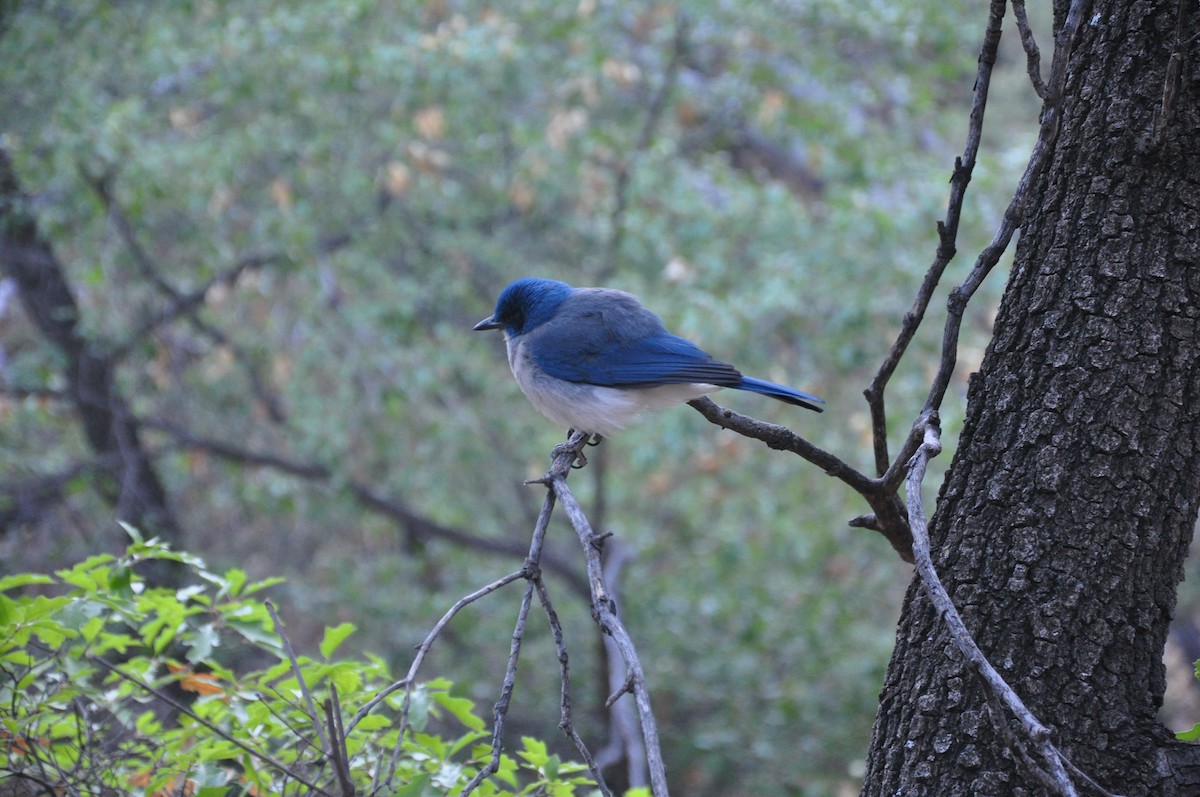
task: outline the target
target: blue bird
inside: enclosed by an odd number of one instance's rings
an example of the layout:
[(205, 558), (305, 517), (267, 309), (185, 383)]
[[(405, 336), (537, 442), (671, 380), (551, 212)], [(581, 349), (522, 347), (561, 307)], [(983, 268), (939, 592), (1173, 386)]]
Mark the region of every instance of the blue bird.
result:
[(473, 326), (474, 331), (503, 329), (511, 369), (524, 394), (544, 416), (573, 430), (606, 437), (630, 424), (647, 410), (660, 409), (687, 402), (724, 387), (760, 393), (790, 404), (821, 412), (822, 399), (808, 393), (741, 374), (734, 366), (716, 360), (689, 341), (668, 333), (661, 320), (628, 292), (599, 288), (575, 288), (556, 280), (524, 277), (505, 287), (492, 315)]

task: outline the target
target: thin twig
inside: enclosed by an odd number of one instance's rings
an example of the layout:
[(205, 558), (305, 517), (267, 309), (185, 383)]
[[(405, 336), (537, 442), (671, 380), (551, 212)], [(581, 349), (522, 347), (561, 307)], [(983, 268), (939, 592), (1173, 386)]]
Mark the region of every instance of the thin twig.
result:
[(898, 489), (905, 476), (907, 464), (922, 442), (924, 436), (925, 420), (939, 410), (957, 363), (958, 338), (964, 312), (969, 301), (1008, 247), (1014, 234), (1023, 223), (1030, 192), (1045, 170), (1057, 139), (1062, 113), (1062, 98), (1068, 69), (1067, 62), (1073, 49), (1079, 25), (1089, 0), (1073, 0), (1072, 4), (1057, 39), (1046, 103), (1043, 110), (1040, 130), (1028, 163), (991, 243), (980, 253), (969, 275), (951, 292), (947, 302), (947, 316), (943, 332), (939, 369), (932, 383), (924, 408), (914, 423), (901, 449), (881, 478), (890, 489)]
[(142, 322), (140, 326), (127, 336), (125, 341), (107, 353), (112, 360), (121, 360), (148, 336), (157, 329), (184, 315), (191, 317), (206, 301), (211, 292), (219, 286), (233, 287), (245, 273), (286, 261), (286, 255), (279, 253), (250, 253), (238, 259), (230, 268), (211, 277), (206, 284), (187, 294), (172, 292), (167, 295), (172, 299), (170, 305)]
[(617, 614), (615, 602), (605, 582), (600, 555), (600, 546), (605, 536), (594, 533), (584, 512), (567, 485), (566, 478), (570, 471), (571, 465), (588, 436), (577, 434), (564, 446), (560, 446), (550, 470), (540, 482), (547, 484), (568, 516), (583, 548), (592, 595), (593, 618), (602, 631), (611, 636), (617, 645), (628, 669), (633, 686), (633, 694), (638, 707), (643, 739), (646, 747), (652, 792), (655, 797), (668, 797), (669, 793), (656, 723), (653, 713), (644, 673), (633, 640)]
[(1184, 41), (1186, 11), (1185, 0), (1178, 0), (1176, 13), (1177, 17), (1172, 53), (1168, 63), (1164, 78), (1161, 103), (1155, 111), (1153, 123), (1152, 145), (1158, 149), (1165, 143), (1167, 132), (1172, 123), (1177, 99), (1180, 87), (1180, 74), (1183, 66), (1185, 45), (1190, 42)]
[[(401, 689), (409, 689), (426, 655), (436, 639), (456, 614), (468, 605), (514, 581), (518, 580), (524, 576), (524, 570), (517, 570), (456, 601), (453, 605), (434, 626), (419, 646), (406, 676), (380, 691), (357, 712), (347, 727), (347, 733), (352, 732), (359, 722), (371, 713), (371, 711), (390, 695)], [(407, 716), (409, 695), (406, 693), (405, 702), (402, 708), (402, 728)]]
[[(204, 296), (189, 296), (180, 292), (161, 275), (155, 262), (143, 245), (133, 225), (116, 199), (112, 190), (113, 170), (98, 175), (89, 172), (81, 165), (79, 169), (82, 177), (104, 205), (109, 217), (143, 277), (157, 290), (173, 303), (167, 313), (170, 318), (180, 314), (186, 316), (197, 330), (209, 338), (217, 347), (226, 347), (243, 367), (250, 382), (251, 389), (274, 423), (282, 423), (285, 419), (280, 400), (270, 389), (252, 362), (248, 353), (219, 329), (201, 318), (198, 310)], [(255, 255), (242, 260), (241, 268), (236, 267), (230, 279), (235, 279), (247, 268), (261, 266), (283, 257), (266, 257)], [(148, 332), (162, 322), (157, 321), (143, 326), (141, 332)], [(139, 339), (134, 338), (117, 352), (124, 352)]]
[(493, 736), (489, 760), (463, 788), (462, 797), (469, 795), (486, 779), (490, 777), (498, 771), (501, 757), (504, 725), (515, 684), (516, 670), (534, 590), (534, 583), (530, 579), (522, 599), (510, 646), (510, 652), (502, 684), (501, 694), (493, 709)]
[(331, 685), (330, 696), (325, 699), (323, 706), (330, 737), (333, 742), (330, 749), (330, 754), (341, 791), (341, 797), (355, 797), (356, 790), (350, 774), (345, 732), (342, 725), (341, 708), (336, 687)]
[(357, 713), (349, 728), (351, 728), (387, 695), (403, 687), (405, 692), (400, 713), (400, 721), (396, 744), (391, 757), (387, 774), (382, 781), (383, 785), (390, 783), (398, 763), (407, 724), (413, 686), (420, 666), (436, 638), (450, 621), (462, 608), (516, 580), (530, 577), (531, 573), (537, 571), (554, 502), (549, 499), (544, 502), (536, 522), (526, 563), (521, 568), (458, 600), (438, 622), (418, 647), (417, 652), (405, 678), (393, 684), (374, 698)]
[(1028, 19), (1024, 0), (1012, 0), (1012, 5), (1021, 41), (1027, 57), (1027, 69), (1034, 91), (1040, 99), (1044, 100), (1048, 99), (1048, 90), (1041, 76), (1040, 51), (1037, 45)]
[[(1052, 743), (1050, 730), (1035, 717), (1012, 688), (988, 660), (970, 633), (938, 575), (932, 561), (928, 524), (921, 495), (921, 488), (929, 459), (941, 452), (940, 433), (937, 418), (934, 414), (925, 416), (923, 441), (910, 460), (906, 485), (906, 495), (917, 573), (923, 587), (939, 615), (945, 621), (951, 638), (968, 664), (980, 678), (989, 694), (995, 696), (1019, 722), (1026, 737), (1036, 749), (1045, 768), (1030, 761), (1031, 772), (1047, 786), (1063, 797), (1077, 797), (1077, 792), (1067, 772), (1066, 759)], [(1023, 747), (1010, 741), (1008, 745), (1020, 753)], [(1000, 717), (992, 716), (997, 723), (1004, 723)]]
[[(988, 21), (980, 53), (966, 140), (962, 155), (955, 160), (945, 219), (938, 223), (938, 248), (910, 309), (904, 316), (900, 332), (868, 388), (864, 392), (871, 412), (876, 474), (880, 477), (889, 470), (889, 460), (884, 390), (920, 326), (945, 269), (956, 254), (956, 243), (966, 191), (972, 176), (981, 140), (992, 71), (1001, 39), (1005, 0), (991, 0)], [(905, 463), (912, 452), (897, 460)]]
[(873, 514), (851, 520), (851, 526), (873, 529), (884, 535), (904, 561), (912, 562), (911, 539), (905, 514), (896, 492), (896, 486), (887, 484), (883, 479), (871, 479), (836, 456), (814, 445), (785, 427), (756, 420), (715, 404), (708, 397), (687, 402), (709, 421), (749, 438), (759, 440), (772, 449), (789, 451), (822, 468), (829, 475), (839, 479), (860, 494), (872, 508)]
[(611, 797), (612, 793), (603, 778), (598, 764), (576, 729), (572, 717), (569, 666), (569, 661), (562, 626), (550, 600), (544, 581), (539, 573), (531, 579), (538, 593), (539, 600), (546, 614), (552, 632), (560, 667), (560, 719), (559, 728), (572, 742), (588, 767), (603, 797)]
[(464, 607), (512, 582), (525, 577), (525, 569), (521, 568), (458, 600), (435, 625), (419, 646), (406, 676), (383, 690), (358, 711), (348, 727), (350, 731), (377, 705), (389, 695), (404, 688), (404, 695), (400, 711), (397, 738), (386, 773), (382, 780), (384, 786), (390, 783), (398, 766), (407, 727), (413, 689), (418, 671), (433, 643), (453, 617)]
[(307, 705), (307, 712), (316, 730), (323, 752), (327, 755), (332, 754), (332, 749), (324, 732), (310, 691), (304, 678), (290, 641), (285, 632), (283, 624), (279, 617), (272, 601), (266, 600), (265, 604), (274, 625), (275, 630), (282, 641), (285, 653), (290, 663), (293, 674), (296, 678), (302, 695)]
[(316, 794), (333, 797), (323, 789), (307, 780), (286, 765), (267, 754), (241, 741), (192, 711), (186, 706), (151, 686), (132, 674), (94, 654), (88, 654), (86, 658), (99, 664), (112, 673), (132, 683), (149, 694), (200, 724), (211, 732), (258, 760), (270, 766), (312, 790)]
[[(610, 740), (602, 753), (614, 762), (623, 758), (626, 764), (627, 779), (630, 788), (647, 786), (649, 782), (645, 747), (638, 732), (636, 715), (630, 701), (619, 701), (619, 697), (632, 688), (627, 668), (617, 645), (611, 637), (605, 635), (603, 642), (608, 668), (608, 683), (610, 695), (605, 704), (610, 716)], [(619, 593), (619, 587), (624, 566), (632, 556), (627, 546), (614, 542), (608, 542), (605, 546), (603, 574), (607, 584), (614, 594)]]

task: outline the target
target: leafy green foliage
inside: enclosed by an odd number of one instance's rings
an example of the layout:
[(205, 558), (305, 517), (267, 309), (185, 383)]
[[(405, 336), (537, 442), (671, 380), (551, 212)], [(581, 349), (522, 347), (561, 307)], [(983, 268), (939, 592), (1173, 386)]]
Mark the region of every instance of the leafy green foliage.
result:
[[(349, 715), (372, 700), (394, 680), (379, 657), (333, 660), (335, 649), (356, 629), (348, 622), (326, 630), (319, 659), (300, 655), (294, 664), (284, 657), (261, 591), (279, 580), (249, 581), (243, 571), (212, 572), (193, 556), (170, 551), (156, 541), (135, 541), (122, 556), (96, 555), (52, 575), (19, 574), (0, 580), (0, 698), (6, 710), (0, 716), (4, 774), (27, 777), (46, 786), (79, 794), (101, 794), (104, 789), (145, 795), (301, 794), (335, 790), (331, 768), (302, 690), (310, 689), (317, 706), (336, 689), (342, 710)], [(350, 777), (362, 794), (385, 782), (405, 796), (457, 794), (490, 756), (489, 733), (471, 701), (454, 694), (451, 682), (437, 678), (414, 686), (408, 713), (409, 724), (389, 781), (405, 691), (393, 691), (373, 713), (363, 715), (344, 738)], [(482, 795), (572, 795), (589, 793), (585, 766), (559, 760), (541, 741), (526, 737), (514, 756), (503, 755), (498, 773), (475, 793)], [(139, 563), (156, 559), (182, 561), (189, 567), (191, 585), (178, 590), (148, 587), (135, 573)], [(262, 668), (239, 668), (235, 662), (279, 660)]]
[[(736, 409), (785, 424), (864, 469), (871, 460), (861, 392), (890, 342), (935, 249), (947, 178), (961, 145), (984, 8), (961, 1), (688, 2), (680, 49), (680, 5), (573, 2), (164, 1), (133, 6), (96, 0), (23, 3), (0, 38), (2, 137), (78, 295), (84, 332), (101, 351), (129, 347), (114, 366), (193, 550), (254, 580), (282, 573), (292, 629), (314, 649), (338, 644), (324, 624), (360, 629), (336, 650), (376, 650), (395, 669), (448, 604), (516, 563), (434, 540), (362, 506), (350, 484), (363, 483), (421, 516), (492, 543), (525, 540), (541, 494), (519, 483), (544, 471), (547, 451), (562, 437), (528, 406), (510, 377), (500, 341), (469, 332), (508, 280), (529, 273), (634, 291), (675, 330), (748, 373), (808, 389), (830, 400), (820, 418), (749, 397), (718, 394)], [(883, 540), (845, 525), (866, 508), (821, 472), (710, 427), (684, 407), (604, 444), (576, 486), (595, 523), (635, 551), (619, 596), (660, 708), (668, 770), (694, 795), (831, 794), (853, 788), (907, 575)], [(51, 569), (95, 550), (120, 551), (125, 541), (78, 520), (115, 514), (87, 469), (91, 453), (69, 407), (49, 399), (0, 397), (0, 485), (66, 479), (51, 511), (0, 541), (0, 573)], [(435, 649), (428, 666), (453, 677), (466, 700), (491, 701), (508, 646), (512, 606), (498, 598), (456, 621), (454, 645)], [(988, 113), (1010, 125), (982, 155), (958, 248), (967, 256), (986, 240), (1029, 147), (1017, 120), (1036, 128), (1036, 106), (1015, 102)], [(230, 341), (219, 345), (187, 318), (134, 336), (168, 307), (84, 177), (103, 175), (160, 277), (190, 292), (254, 254), (276, 258), (206, 292), (197, 314)], [(590, 729), (604, 738), (603, 671), (586, 605), (551, 575)], [(521, 733), (552, 739), (558, 715), (554, 649), (534, 639), (524, 655), (512, 720)], [(61, 389), (61, 364), (31, 328), (5, 316), (3, 384)], [(887, 405), (897, 440), (923, 400), (941, 318), (933, 315), (891, 384)], [(330, 472), (311, 479), (257, 460), (251, 465), (172, 435), (168, 429)], [(981, 294), (963, 333), (962, 376), (978, 358), (991, 323)], [(1002, 64), (1024, 89), (1024, 58), (1018, 48)], [(175, 658), (204, 657), (213, 640), (197, 638)], [(558, 537), (549, 549), (572, 563), (573, 540)], [(952, 433), (961, 378), (942, 412)], [(237, 632), (257, 645), (265, 632), (250, 619)], [(789, 169), (773, 171), (762, 152), (781, 156)], [(157, 628), (168, 651), (172, 623)]]

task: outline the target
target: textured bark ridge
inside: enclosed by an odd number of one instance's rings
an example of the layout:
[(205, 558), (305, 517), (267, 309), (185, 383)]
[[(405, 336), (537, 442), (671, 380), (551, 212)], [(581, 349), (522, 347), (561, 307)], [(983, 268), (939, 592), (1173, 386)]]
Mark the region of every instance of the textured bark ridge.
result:
[[(1200, 794), (1195, 748), (1179, 745), (1155, 719), (1164, 689), (1162, 651), (1200, 501), (1200, 39), (1200, 6), (1173, 0), (1096, 0), (1084, 19), (1068, 79), (1061, 131), (1049, 166), (1031, 196), (1015, 264), (987, 355), (970, 388), (966, 425), (931, 526), (935, 564), (982, 650), (1044, 724), (1068, 758), (1108, 790), (1127, 795)], [(1015, 795), (1046, 792), (993, 726), (982, 690), (949, 642), (943, 624), (915, 583), (906, 599), (872, 741), (863, 795)], [(1177, 81), (1168, 77), (1178, 28), (1184, 41)], [(1164, 85), (1176, 97), (1164, 115)]]

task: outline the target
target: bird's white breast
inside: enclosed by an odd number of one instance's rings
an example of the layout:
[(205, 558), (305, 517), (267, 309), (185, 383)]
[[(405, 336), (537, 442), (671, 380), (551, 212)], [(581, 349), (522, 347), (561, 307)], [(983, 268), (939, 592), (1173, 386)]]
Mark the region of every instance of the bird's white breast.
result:
[(506, 337), (510, 366), (518, 385), (535, 408), (549, 419), (565, 427), (594, 434), (609, 436), (633, 422), (648, 410), (662, 409), (681, 404), (720, 389), (714, 385), (697, 383), (669, 384), (656, 387), (629, 389), (600, 386), (561, 380), (546, 374), (527, 353), (520, 337)]

